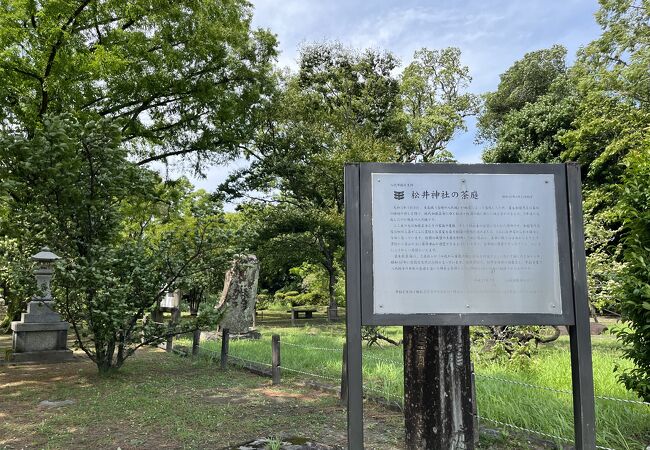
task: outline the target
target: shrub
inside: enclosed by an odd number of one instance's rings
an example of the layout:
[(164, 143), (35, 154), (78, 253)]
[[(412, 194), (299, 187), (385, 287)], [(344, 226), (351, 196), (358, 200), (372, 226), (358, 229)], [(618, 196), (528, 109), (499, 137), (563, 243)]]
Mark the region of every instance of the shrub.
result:
[(629, 327), (618, 328), (615, 332), (624, 347), (624, 355), (634, 362), (635, 367), (619, 373), (618, 379), (629, 389), (633, 391), (646, 401), (650, 401), (650, 142), (647, 147), (629, 154), (625, 161), (627, 170), (623, 178), (620, 207), (625, 219), (624, 223), (626, 234), (624, 242), (624, 254), (628, 269), (621, 275), (620, 305), (623, 318)]

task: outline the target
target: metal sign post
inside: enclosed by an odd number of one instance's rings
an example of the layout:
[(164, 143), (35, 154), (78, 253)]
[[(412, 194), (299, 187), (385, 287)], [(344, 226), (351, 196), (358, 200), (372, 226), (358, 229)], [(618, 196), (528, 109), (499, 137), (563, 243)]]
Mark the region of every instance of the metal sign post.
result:
[(567, 181), (571, 238), (573, 285), (573, 302), (575, 313), (575, 323), (569, 326), (571, 357), (575, 440), (576, 449), (596, 449), (595, 408), (589, 316), (586, 263), (585, 258), (580, 169), (579, 164), (567, 164)]
[(576, 448), (595, 449), (595, 418), (580, 185), (579, 165), (573, 164), (503, 164), (499, 165), (397, 164), (366, 163), (345, 165), (347, 336), (348, 444), (350, 449), (363, 449), (363, 402), (361, 325), (567, 325), (570, 331)]
[(346, 249), (346, 296), (347, 300), (346, 311), (347, 367), (348, 403), (348, 449), (363, 449), (363, 392), (362, 369), (361, 314), (361, 274), (359, 198), (359, 165), (345, 167)]

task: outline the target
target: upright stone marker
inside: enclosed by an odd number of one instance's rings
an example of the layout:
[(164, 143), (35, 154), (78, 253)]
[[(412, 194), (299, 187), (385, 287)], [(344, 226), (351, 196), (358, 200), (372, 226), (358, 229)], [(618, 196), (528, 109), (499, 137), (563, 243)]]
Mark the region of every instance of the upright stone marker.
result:
[(220, 325), (220, 329), (229, 329), (231, 336), (248, 334), (255, 326), (255, 307), (259, 274), (259, 263), (255, 255), (238, 255), (233, 261), (230, 269), (226, 272), (223, 291), (217, 308), (226, 307), (226, 313)]
[(60, 316), (55, 310), (50, 287), (50, 283), (54, 272), (52, 266), (54, 262), (60, 258), (49, 250), (46, 246), (31, 258), (38, 263), (34, 272), (38, 287), (40, 292), (28, 303), (27, 312), (22, 314), (21, 320), (12, 322), (11, 327), (13, 334), (12, 338), (13, 362), (42, 362), (47, 361), (52, 362), (70, 360), (73, 356), (73, 352), (67, 348), (67, 332), (70, 325), (66, 322), (62, 321)]

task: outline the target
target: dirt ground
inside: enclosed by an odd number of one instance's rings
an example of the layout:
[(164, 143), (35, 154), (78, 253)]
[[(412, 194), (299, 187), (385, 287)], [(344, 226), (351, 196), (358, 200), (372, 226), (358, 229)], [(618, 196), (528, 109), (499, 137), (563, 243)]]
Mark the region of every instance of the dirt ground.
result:
[[(294, 385), (271, 386), (270, 380), (236, 369), (221, 371), (211, 364), (195, 362), (155, 349), (148, 349), (133, 357), (118, 375), (107, 379), (98, 376), (94, 363), (82, 357), (71, 363), (24, 365), (0, 365), (0, 449), (55, 448), (136, 449), (227, 448), (262, 437), (299, 437), (330, 445), (344, 446), (346, 441), (346, 411), (332, 394)], [(400, 414), (369, 404), (366, 409), (366, 436), (368, 448), (391, 450), (401, 448), (402, 420)], [(57, 401), (72, 400), (74, 404), (52, 408), (39, 405), (44, 400)]]

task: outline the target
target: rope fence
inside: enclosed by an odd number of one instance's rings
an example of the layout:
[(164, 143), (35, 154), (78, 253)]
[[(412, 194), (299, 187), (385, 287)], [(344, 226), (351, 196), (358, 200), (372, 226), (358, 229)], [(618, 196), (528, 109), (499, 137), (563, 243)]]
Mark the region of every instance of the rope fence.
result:
[(299, 348), (310, 350), (319, 351), (325, 351), (342, 352), (342, 348), (337, 348), (317, 347), (307, 346), (291, 343), (286, 342), (282, 342), (281, 345), (289, 346)]
[(280, 369), (295, 373), (323, 379), (332, 380), (330, 381), (341, 382), (340, 378), (336, 378), (328, 376), (313, 373), (287, 367), (281, 364)]
[[(338, 391), (343, 395), (343, 380), (345, 373), (345, 364), (343, 360), (343, 348), (306, 345), (289, 342), (281, 342), (279, 336), (274, 335), (272, 342), (272, 362), (258, 360), (231, 350), (228, 331), (225, 329), (221, 341), (221, 352), (196, 344), (197, 352), (207, 354), (210, 360), (220, 359), (223, 368), (230, 364), (250, 370), (261, 375), (272, 376), (275, 384), (279, 383), (282, 371), (300, 376), (333, 382), (334, 386), (317, 385), (331, 391)], [(342, 368), (341, 377), (336, 377), (329, 374), (315, 373), (303, 368), (297, 368), (285, 362), (280, 363), (281, 346), (303, 350), (307, 352), (335, 352), (341, 354)], [(368, 399), (384, 405), (394, 410), (403, 411), (403, 400), (402, 396), (391, 395), (391, 389), (364, 384), (363, 388), (364, 396)], [(475, 373), (477, 380), (483, 380), (519, 386), (525, 388), (546, 391), (564, 395), (572, 395), (572, 391), (484, 374)], [(482, 416), (477, 413), (476, 417), (480, 420), (496, 425), (545, 438), (568, 443), (573, 443), (572, 439), (524, 427), (511, 423)], [(600, 395), (596, 395), (595, 399), (645, 406), (650, 406), (650, 402)], [(378, 357), (364, 352), (363, 358), (399, 367), (403, 364), (401, 360), (397, 360)], [(614, 450), (609, 447), (596, 445), (596, 448), (604, 450)]]
[[(476, 373), (476, 377), (511, 384), (522, 386), (535, 389), (549, 391), (562, 394), (573, 395), (572, 391), (527, 383), (514, 380)], [(631, 404), (650, 406), (649, 402), (605, 396), (595, 395), (595, 399), (613, 401)]]
[[(561, 394), (572, 395), (572, 390), (561, 389), (514, 380), (479, 373), (475, 373), (477, 378), (483, 379), (516, 385), (533, 389), (543, 390)], [(342, 348), (310, 346), (286, 342), (282, 342), (281, 346), (288, 346), (313, 351), (319, 351), (342, 352)], [(599, 395), (595, 395), (596, 399), (639, 405), (650, 406), (650, 402)], [(364, 353), (363, 357), (369, 359), (401, 367), (403, 363), (401, 360), (391, 360)], [(322, 378), (337, 379), (318, 374), (311, 373), (302, 371), (282, 365), (281, 368), (293, 372)], [(261, 361), (249, 361), (243, 358), (232, 355), (231, 351), (229, 355), (235, 358), (269, 367), (272, 365)], [(217, 354), (218, 352), (201, 347), (201, 351), (206, 351)]]

